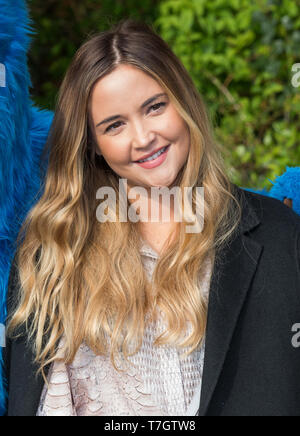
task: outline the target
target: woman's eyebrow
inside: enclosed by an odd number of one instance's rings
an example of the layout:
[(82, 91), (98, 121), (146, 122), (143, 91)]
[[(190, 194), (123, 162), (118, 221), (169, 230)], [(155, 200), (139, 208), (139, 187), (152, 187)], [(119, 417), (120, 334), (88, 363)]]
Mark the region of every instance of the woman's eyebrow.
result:
[[(158, 93), (148, 99), (141, 105), (141, 109), (143, 108), (154, 101), (158, 98), (163, 96), (167, 96), (167, 93)], [(95, 127), (97, 127), (102, 124), (108, 123), (117, 119), (121, 117), (121, 115), (115, 115), (105, 119), (98, 123)]]

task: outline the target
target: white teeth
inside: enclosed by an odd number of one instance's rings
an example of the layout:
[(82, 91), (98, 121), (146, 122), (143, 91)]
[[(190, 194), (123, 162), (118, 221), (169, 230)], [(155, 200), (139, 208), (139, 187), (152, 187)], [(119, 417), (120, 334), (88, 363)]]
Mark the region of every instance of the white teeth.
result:
[(165, 147), (150, 157), (146, 159), (142, 160), (137, 161), (140, 163), (153, 160), (157, 158), (160, 155), (166, 150), (167, 146)]

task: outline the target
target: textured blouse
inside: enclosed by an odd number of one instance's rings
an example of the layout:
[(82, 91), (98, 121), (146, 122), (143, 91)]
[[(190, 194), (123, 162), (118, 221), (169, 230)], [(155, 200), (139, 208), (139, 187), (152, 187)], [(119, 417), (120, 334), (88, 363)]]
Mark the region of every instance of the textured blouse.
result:
[[(68, 365), (59, 361), (52, 362), (48, 375), (48, 385), (44, 385), (38, 409), (37, 416), (165, 416), (197, 416), (200, 400), (205, 344), (205, 340), (187, 357), (181, 356), (188, 348), (178, 348), (167, 345), (153, 346), (154, 339), (166, 329), (163, 312), (158, 308), (159, 317), (155, 322), (146, 324), (142, 345), (138, 351), (127, 359), (135, 365), (129, 365), (125, 360), (117, 356), (116, 361), (119, 368), (125, 369), (125, 373), (116, 371), (111, 363), (109, 356), (95, 355), (93, 351), (83, 342), (79, 348), (72, 363)], [(151, 279), (159, 254), (142, 239), (140, 252), (147, 277)], [(200, 282), (202, 291), (208, 299), (212, 268), (212, 261), (207, 257)], [(187, 321), (187, 334), (192, 326)]]

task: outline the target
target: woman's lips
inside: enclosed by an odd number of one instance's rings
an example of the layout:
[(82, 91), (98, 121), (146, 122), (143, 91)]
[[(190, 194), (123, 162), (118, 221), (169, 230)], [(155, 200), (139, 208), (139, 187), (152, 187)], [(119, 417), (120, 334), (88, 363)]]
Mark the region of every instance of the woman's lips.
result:
[(141, 163), (140, 162), (136, 162), (136, 164), (146, 169), (151, 169), (156, 167), (160, 165), (164, 162), (167, 157), (168, 152), (170, 147), (170, 143), (166, 148), (166, 150), (156, 158), (150, 161), (146, 161)]
[(146, 157), (143, 157), (133, 162), (137, 163), (139, 161), (150, 158), (152, 156), (163, 149), (167, 147), (168, 146), (164, 146), (162, 147), (161, 147), (155, 151), (150, 154), (146, 155), (144, 156)]

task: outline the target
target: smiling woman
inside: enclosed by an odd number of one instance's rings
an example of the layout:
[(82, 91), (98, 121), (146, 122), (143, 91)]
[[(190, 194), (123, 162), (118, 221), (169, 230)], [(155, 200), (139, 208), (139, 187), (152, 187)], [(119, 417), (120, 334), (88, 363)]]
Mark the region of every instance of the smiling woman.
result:
[[(179, 114), (161, 85), (148, 74), (133, 65), (120, 64), (109, 75), (97, 81), (93, 88), (91, 96), (91, 110), (92, 124), (95, 128), (94, 133), (98, 148), (109, 166), (121, 177), (128, 179), (129, 188), (135, 185), (149, 188), (153, 186), (170, 186), (187, 160), (190, 146), (190, 138), (188, 126)], [(153, 159), (156, 154), (167, 147), (166, 152)], [(137, 161), (148, 159), (145, 163), (139, 165)], [(119, 120), (111, 125), (106, 125), (115, 120)]]
[[(9, 387), (8, 415), (213, 415), (298, 414), (300, 401), (299, 356), (291, 345), (291, 328), (300, 318), (300, 218), (288, 207), (276, 200), (244, 191), (230, 182), (223, 159), (214, 138), (205, 105), (186, 69), (170, 48), (150, 26), (128, 19), (86, 41), (76, 53), (63, 81), (44, 155), (49, 158), (43, 195), (29, 213), (19, 235), (19, 248), (11, 271), (8, 292), (9, 319), (5, 360)], [(140, 199), (154, 206), (148, 193), (153, 187), (191, 189), (192, 209), (201, 208), (195, 188), (204, 188), (204, 225), (201, 233), (186, 233), (185, 228), (190, 221), (188, 213), (181, 222), (174, 222), (171, 212), (169, 223), (139, 223), (120, 220), (99, 222), (96, 216), (98, 188), (104, 188), (115, 194), (117, 211), (121, 179), (126, 179), (129, 187), (146, 188)], [(178, 196), (169, 206), (173, 213)], [(130, 208), (129, 190), (125, 201)]]

